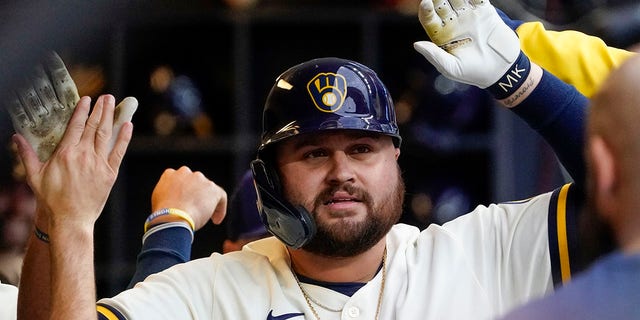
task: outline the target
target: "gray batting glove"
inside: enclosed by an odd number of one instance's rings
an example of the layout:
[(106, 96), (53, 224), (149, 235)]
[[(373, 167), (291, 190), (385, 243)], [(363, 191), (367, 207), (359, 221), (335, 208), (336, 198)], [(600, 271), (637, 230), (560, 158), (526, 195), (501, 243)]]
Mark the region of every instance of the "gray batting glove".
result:
[[(15, 130), (26, 139), (38, 155), (40, 161), (46, 161), (55, 150), (65, 131), (69, 120), (80, 98), (75, 84), (61, 58), (54, 51), (47, 55), (43, 64), (36, 67), (35, 74), (26, 79), (26, 84), (20, 87), (17, 91), (15, 99), (9, 103), (8, 110)], [(132, 97), (126, 97), (116, 108), (113, 129), (118, 133), (123, 123), (131, 121), (138, 105), (137, 100)], [(111, 140), (111, 147), (115, 143), (116, 135)]]

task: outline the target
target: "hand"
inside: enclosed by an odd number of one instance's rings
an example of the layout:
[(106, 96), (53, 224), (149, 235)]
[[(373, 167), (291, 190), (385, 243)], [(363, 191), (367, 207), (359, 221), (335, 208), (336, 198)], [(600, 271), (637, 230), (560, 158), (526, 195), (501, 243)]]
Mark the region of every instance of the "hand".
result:
[[(209, 219), (215, 224), (221, 223), (226, 213), (227, 203), (227, 196), (226, 192), (212, 181), (208, 179), (200, 172), (193, 172), (188, 167), (184, 166), (177, 170), (171, 169), (166, 169), (160, 178), (153, 191), (152, 196), (152, 211), (154, 212), (163, 208), (174, 208), (182, 210), (189, 214), (194, 221), (196, 231), (205, 225)], [(167, 219), (172, 217), (163, 216), (153, 220), (150, 226), (163, 222), (167, 222)]]
[[(35, 73), (26, 79), (25, 84), (19, 87), (15, 99), (9, 103), (8, 109), (15, 131), (24, 137), (36, 152), (40, 161), (45, 161), (51, 156), (64, 133), (68, 122), (80, 98), (75, 84), (61, 58), (54, 52), (50, 52), (46, 57), (43, 65), (36, 66)], [(116, 118), (113, 131), (118, 133), (123, 124), (130, 121), (137, 108), (138, 102), (134, 97), (127, 97), (116, 108)], [(115, 142), (116, 134), (110, 142), (111, 147)]]
[[(114, 123), (115, 99), (110, 95), (104, 95), (98, 98), (90, 115), (90, 97), (80, 99), (69, 121), (68, 127), (56, 150), (46, 162), (41, 162), (29, 142), (20, 134), (14, 135), (13, 139), (18, 148), (18, 153), (26, 169), (27, 181), (34, 192), (38, 201), (38, 207), (49, 214), (49, 224), (62, 222), (76, 226), (93, 226), (103, 209), (111, 189), (117, 177), (119, 168), (132, 135), (132, 122), (124, 122), (118, 132), (113, 132)], [(112, 139), (116, 141), (111, 148)]]
[(422, 41), (414, 43), (414, 48), (428, 60), (441, 73), (450, 79), (482, 88), (486, 88), (496, 83), (510, 68), (514, 64), (520, 53), (520, 46), (518, 37), (502, 20), (488, 0), (422, 0), (419, 9), (419, 20), (432, 41)]

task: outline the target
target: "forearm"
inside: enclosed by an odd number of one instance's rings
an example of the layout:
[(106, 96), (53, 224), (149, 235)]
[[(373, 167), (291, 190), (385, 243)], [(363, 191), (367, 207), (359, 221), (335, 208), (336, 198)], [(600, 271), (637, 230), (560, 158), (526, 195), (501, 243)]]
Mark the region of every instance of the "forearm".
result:
[(95, 301), (96, 303), (93, 243), (93, 226), (74, 226), (52, 223), (50, 230), (51, 262), (51, 319), (96, 319), (96, 314)]
[[(127, 288), (133, 287), (137, 283), (142, 281), (148, 276), (166, 269), (176, 264), (185, 262), (190, 260), (191, 243), (194, 237), (185, 223), (183, 227), (175, 226), (160, 230), (152, 228), (148, 231), (148, 235), (144, 240), (142, 249), (137, 258), (136, 271)], [(157, 225), (155, 228), (161, 227)]]
[(587, 98), (579, 93), (575, 88), (563, 82), (545, 70), (539, 83), (526, 100), (516, 107), (511, 109), (531, 127), (537, 131), (550, 145), (563, 165), (579, 186), (584, 186), (585, 168), (585, 161), (583, 156), (585, 120), (588, 104)]
[(580, 94), (575, 87), (565, 83), (527, 58), (522, 52), (518, 59), (496, 83), (486, 88), (501, 103), (512, 110), (530, 126), (538, 132), (553, 148), (556, 154), (577, 184), (583, 185), (585, 173), (585, 161), (583, 155), (585, 121), (588, 102), (587, 98)]
[[(27, 244), (27, 248), (24, 257), (18, 296), (18, 319), (48, 319), (50, 314), (51, 290), (50, 265), (49, 244), (37, 238), (32, 231)], [(36, 218), (35, 225), (46, 232), (48, 223), (46, 220)]]

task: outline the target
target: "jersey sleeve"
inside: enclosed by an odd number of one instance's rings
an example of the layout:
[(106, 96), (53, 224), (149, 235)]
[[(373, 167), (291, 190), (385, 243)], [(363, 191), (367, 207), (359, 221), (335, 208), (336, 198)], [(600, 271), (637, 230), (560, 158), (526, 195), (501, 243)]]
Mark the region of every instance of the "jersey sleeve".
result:
[[(549, 250), (553, 282), (555, 289), (570, 282), (575, 275), (587, 269), (597, 258), (614, 250), (615, 246), (613, 235), (603, 222), (591, 213), (585, 210), (585, 200), (584, 193), (577, 184), (567, 184), (552, 192), (549, 204), (548, 225)], [(590, 220), (594, 218), (598, 221)]]
[(552, 193), (549, 203), (549, 218), (548, 222), (549, 228), (549, 255), (551, 262), (551, 273), (553, 277), (553, 283), (555, 287), (559, 286), (570, 281), (572, 276), (581, 269), (578, 256), (579, 248), (578, 222), (582, 206), (582, 197), (576, 187), (571, 184), (566, 184)]
[(573, 85), (585, 96), (590, 97), (595, 93), (610, 72), (635, 53), (633, 52), (607, 46), (604, 41), (597, 37), (587, 35), (581, 32), (569, 30), (565, 31), (549, 31), (539, 22), (525, 22), (520, 24), (513, 24), (519, 37), (522, 51), (533, 61), (565, 82)]
[(174, 265), (185, 262), (190, 260), (192, 235), (187, 229), (180, 227), (171, 227), (153, 232), (153, 228), (147, 232), (151, 234), (144, 240), (142, 248), (137, 258), (136, 266), (136, 270), (127, 288), (131, 288), (137, 283), (142, 281), (148, 276), (166, 269)]
[(98, 320), (126, 320), (127, 318), (121, 313), (116, 309), (106, 304), (101, 303), (97, 303), (96, 307), (98, 318)]
[(214, 299), (215, 281), (217, 270), (218, 253), (214, 253), (209, 257), (192, 260), (188, 263), (178, 264), (161, 272), (150, 275), (142, 282), (136, 284), (133, 288), (126, 290), (111, 298), (100, 299), (97, 304), (98, 315), (104, 319), (206, 319), (211, 317), (211, 311), (215, 303)]
[(447, 223), (442, 226), (457, 242), (466, 254), (467, 263), (474, 268), (478, 283), (487, 291), (489, 301), (501, 301), (508, 304), (498, 307), (505, 310), (531, 299), (553, 291), (554, 286), (561, 285), (563, 275), (567, 282), (578, 265), (573, 263), (579, 249), (577, 223), (581, 198), (572, 196), (580, 193), (569, 192), (573, 185), (568, 184), (555, 190), (527, 199), (477, 207), (471, 212)]
[(563, 165), (568, 171), (576, 183), (583, 186), (585, 173), (585, 163), (583, 150), (584, 146), (585, 122), (588, 104), (586, 97), (577, 92), (574, 87), (563, 82), (549, 72), (544, 71), (541, 81), (528, 97), (519, 105), (510, 109), (526, 122), (529, 126), (535, 130), (548, 142)]

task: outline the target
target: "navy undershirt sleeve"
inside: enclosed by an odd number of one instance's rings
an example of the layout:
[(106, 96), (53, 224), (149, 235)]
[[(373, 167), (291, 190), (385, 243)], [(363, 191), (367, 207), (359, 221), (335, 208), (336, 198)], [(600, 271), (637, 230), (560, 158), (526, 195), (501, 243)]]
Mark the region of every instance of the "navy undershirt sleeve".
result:
[(133, 287), (137, 282), (141, 282), (148, 276), (166, 269), (174, 265), (185, 262), (190, 260), (192, 236), (188, 229), (178, 227), (173, 227), (157, 231), (150, 235), (144, 242), (142, 249), (137, 258), (136, 271), (127, 288)]
[(516, 31), (517, 28), (524, 23), (524, 21), (511, 19), (508, 15), (501, 10), (497, 8), (495, 8), (498, 14), (505, 24), (511, 28), (512, 30)]
[(539, 84), (525, 101), (511, 110), (523, 119), (545, 139), (553, 149), (559, 160), (567, 170), (578, 186), (584, 186), (585, 174), (584, 143), (586, 114), (589, 101), (572, 86), (562, 81), (545, 70)]

